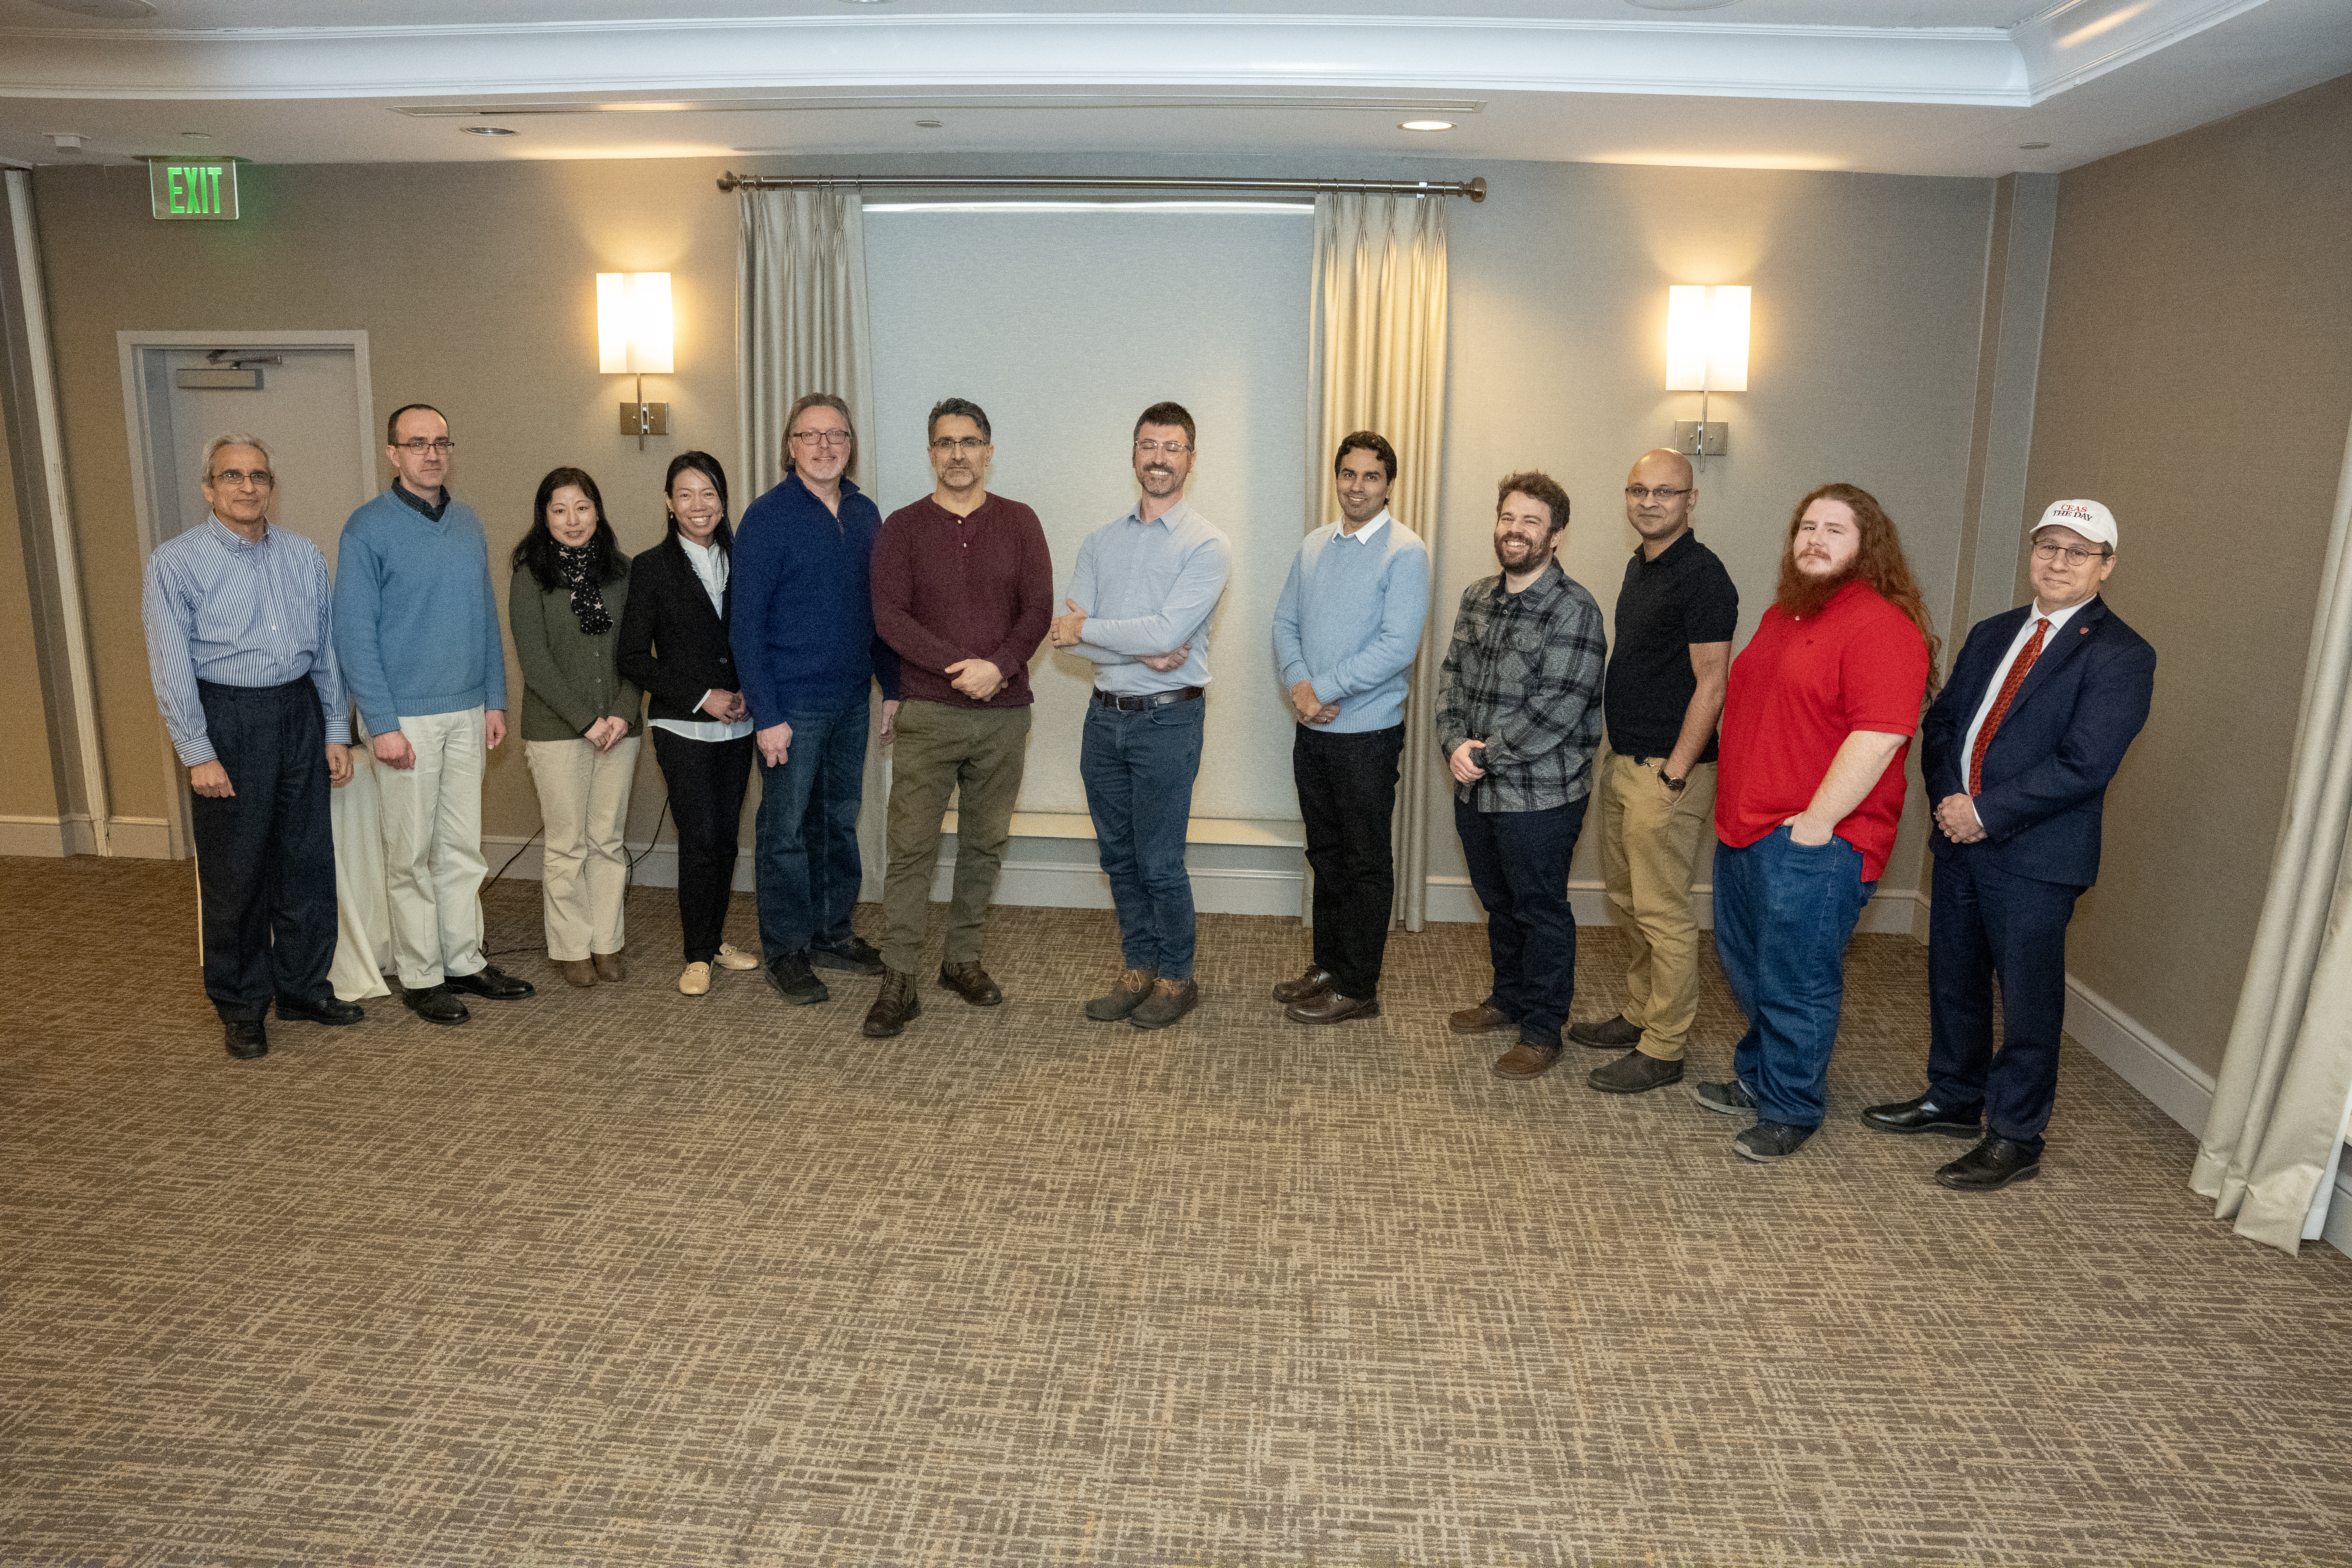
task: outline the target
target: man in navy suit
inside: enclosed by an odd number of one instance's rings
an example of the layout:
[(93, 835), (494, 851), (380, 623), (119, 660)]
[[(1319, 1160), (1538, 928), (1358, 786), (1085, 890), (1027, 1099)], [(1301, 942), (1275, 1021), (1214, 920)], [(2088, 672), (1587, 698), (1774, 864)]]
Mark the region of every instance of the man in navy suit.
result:
[[(2030, 572), (2035, 600), (1973, 627), (1945, 689), (1922, 721), (1922, 769), (1936, 817), (1930, 966), (1931, 1030), (1927, 1092), (1912, 1100), (1867, 1109), (1861, 1120), (1879, 1131), (1979, 1136), (1976, 1148), (1937, 1172), (1939, 1184), (1960, 1192), (1989, 1192), (2036, 1176), (2055, 1092), (2065, 985), (2064, 935), (2076, 899), (2096, 879), (2104, 791), (2149, 711), (2156, 659), (2153, 647), (2110, 611), (2097, 592), (2115, 568), (2116, 526), (2107, 508), (2095, 500), (2054, 501), (2033, 530)], [(1992, 982), (2000, 977), (2005, 1038), (1996, 1056), (1992, 1037)]]

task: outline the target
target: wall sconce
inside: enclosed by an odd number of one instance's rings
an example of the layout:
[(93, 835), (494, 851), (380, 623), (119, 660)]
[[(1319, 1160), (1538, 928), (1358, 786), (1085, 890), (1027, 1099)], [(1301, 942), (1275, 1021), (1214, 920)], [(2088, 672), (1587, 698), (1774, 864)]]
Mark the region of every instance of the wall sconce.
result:
[(637, 378), (637, 401), (620, 405), (620, 433), (636, 435), (642, 451), (648, 434), (667, 434), (667, 404), (648, 404), (644, 400), (643, 374), (673, 373), (673, 322), (669, 273), (664, 272), (596, 274), (600, 372), (604, 374), (634, 374)]
[(1728, 422), (1710, 422), (1707, 399), (1712, 391), (1746, 391), (1748, 386), (1750, 289), (1745, 286), (1672, 286), (1669, 300), (1666, 391), (1700, 391), (1703, 404), (1699, 421), (1675, 424), (1675, 450), (1698, 459), (1727, 451)]

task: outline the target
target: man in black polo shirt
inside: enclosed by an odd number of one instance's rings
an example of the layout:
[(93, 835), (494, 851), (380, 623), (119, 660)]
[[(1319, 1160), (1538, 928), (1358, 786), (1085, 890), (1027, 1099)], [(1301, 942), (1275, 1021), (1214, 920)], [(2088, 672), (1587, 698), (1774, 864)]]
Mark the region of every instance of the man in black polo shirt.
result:
[(1588, 1075), (1591, 1087), (1609, 1093), (1637, 1093), (1679, 1080), (1698, 993), (1698, 932), (1688, 906), (1695, 863), (1702, 843), (1711, 848), (1717, 727), (1738, 617), (1738, 593), (1721, 563), (1690, 531), (1696, 496), (1690, 463), (1677, 452), (1656, 448), (1639, 458), (1628, 477), (1626, 514), (1642, 542), (1628, 563), (1615, 607), (1615, 633), (1605, 678), (1606, 743), (1595, 763), (1600, 847), (1609, 900), (1633, 940), (1626, 1008), (1617, 1017), (1571, 1026), (1569, 1037), (1593, 1048), (1632, 1049)]

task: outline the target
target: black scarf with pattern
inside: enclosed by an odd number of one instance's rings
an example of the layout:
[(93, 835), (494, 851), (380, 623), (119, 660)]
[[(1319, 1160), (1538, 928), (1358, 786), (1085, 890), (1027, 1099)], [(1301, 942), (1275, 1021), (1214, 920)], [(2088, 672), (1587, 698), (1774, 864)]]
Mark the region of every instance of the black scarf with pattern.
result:
[(601, 636), (614, 625), (604, 601), (594, 559), (596, 552), (593, 543), (578, 546), (557, 544), (559, 578), (569, 586), (571, 607), (577, 617), (583, 635)]

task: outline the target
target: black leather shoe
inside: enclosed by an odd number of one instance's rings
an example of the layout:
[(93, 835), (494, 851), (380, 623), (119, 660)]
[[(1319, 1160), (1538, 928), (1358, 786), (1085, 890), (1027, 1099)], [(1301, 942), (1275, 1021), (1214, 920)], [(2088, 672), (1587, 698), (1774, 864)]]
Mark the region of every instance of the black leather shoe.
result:
[(1746, 1159), (1759, 1163), (1774, 1163), (1791, 1156), (1804, 1146), (1816, 1129), (1761, 1120), (1734, 1137), (1734, 1151)]
[(1603, 1021), (1590, 1021), (1571, 1025), (1566, 1035), (1570, 1041), (1591, 1048), (1611, 1048), (1622, 1050), (1638, 1045), (1643, 1030), (1624, 1018), (1621, 1014)]
[(256, 1059), (268, 1053), (265, 1023), (260, 1017), (247, 1020), (224, 1020), (226, 1036), (225, 1047), (228, 1055), (239, 1060)]
[(330, 994), (317, 1000), (307, 1000), (286, 994), (278, 994), (275, 1004), (276, 1016), (281, 1021), (308, 1021), (325, 1026), (345, 1026), (358, 1023), (364, 1018), (364, 1010), (357, 1005), (342, 1001)]
[(1980, 1110), (1973, 1108), (1965, 1111), (1947, 1110), (1935, 1104), (1927, 1094), (1910, 1100), (1870, 1107), (1860, 1113), (1861, 1122), (1875, 1131), (1901, 1134), (1933, 1132), (1952, 1136), (1975, 1138), (1980, 1136)]
[(453, 1026), (467, 1023), (471, 1016), (464, 1004), (445, 983), (435, 986), (403, 990), (401, 994), (403, 1004), (426, 1022)]
[(1377, 997), (1350, 998), (1333, 989), (1327, 989), (1318, 994), (1295, 1002), (1285, 1009), (1285, 1016), (1291, 1021), (1307, 1025), (1328, 1025), (1350, 1020), (1377, 1018), (1381, 1011)]
[(1973, 1193), (1997, 1191), (2012, 1184), (2035, 1178), (2039, 1174), (2040, 1154), (2012, 1140), (1995, 1134), (1987, 1136), (1971, 1151), (1936, 1172), (1936, 1181), (1950, 1190)]
[(444, 981), (451, 989), (488, 999), (505, 1001), (526, 999), (535, 994), (535, 987), (530, 983), (507, 974), (493, 965), (486, 965), (482, 970), (467, 975), (446, 974)]
[(788, 1005), (803, 1005), (825, 1002), (830, 998), (829, 989), (814, 973), (809, 956), (803, 952), (782, 953), (766, 966), (766, 977), (769, 984)]
[(862, 975), (880, 974), (886, 967), (877, 950), (861, 938), (853, 935), (838, 944), (828, 946), (813, 944), (807, 951), (807, 960), (813, 966), (843, 971)]

